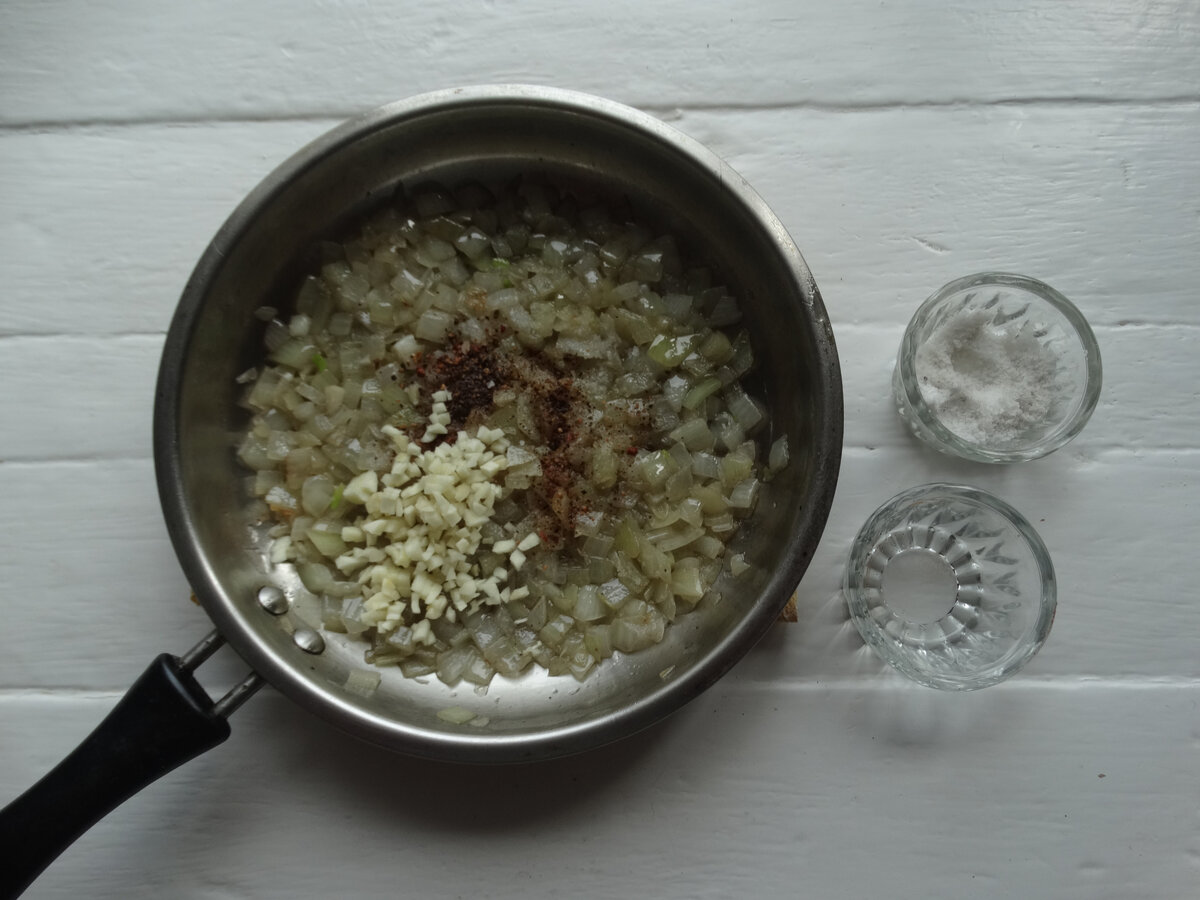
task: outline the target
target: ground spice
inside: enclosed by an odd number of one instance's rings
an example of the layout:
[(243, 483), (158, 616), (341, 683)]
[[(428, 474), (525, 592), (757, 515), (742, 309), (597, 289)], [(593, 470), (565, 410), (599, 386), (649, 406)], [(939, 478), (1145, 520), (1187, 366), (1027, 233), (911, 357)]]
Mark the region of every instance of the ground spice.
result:
[[(513, 391), (526, 398), (541, 443), (529, 449), (538, 454), (542, 472), (527, 491), (526, 503), (535, 516), (537, 529), (548, 549), (557, 549), (574, 534), (574, 521), (583, 513), (606, 510), (618, 494), (605, 498), (593, 492), (588, 475), (591, 454), (596, 444), (606, 444), (622, 456), (635, 457), (643, 428), (618, 427), (596, 415), (569, 373), (551, 359), (534, 351), (522, 351), (518, 357), (504, 352), (503, 329), (494, 328), (486, 342), (453, 340), (447, 349), (413, 359), (414, 371), (423, 381), (426, 394), (444, 388), (452, 394), (446, 408), (453, 420), (442, 440), (453, 440), (460, 429), (484, 422), (497, 411), (496, 393)], [(631, 406), (630, 413), (641, 413)]]
[(493, 408), (493, 398), (495, 391), (504, 385), (505, 380), (502, 367), (497, 361), (491, 348), (482, 344), (459, 343), (448, 350), (435, 356), (427, 375), (437, 386), (451, 392), (451, 399), (447, 404), (447, 409), (455, 423), (461, 427), (477, 409), (487, 415)]
[(543, 442), (538, 452), (543, 474), (529, 490), (540, 531), (544, 532), (548, 546), (555, 549), (574, 533), (573, 523), (577, 516), (588, 508), (586, 461), (595, 437), (576, 425), (585, 421), (588, 403), (574, 383), (574, 379), (551, 360), (538, 354), (529, 354), (513, 369), (516, 386), (529, 397), (535, 425)]

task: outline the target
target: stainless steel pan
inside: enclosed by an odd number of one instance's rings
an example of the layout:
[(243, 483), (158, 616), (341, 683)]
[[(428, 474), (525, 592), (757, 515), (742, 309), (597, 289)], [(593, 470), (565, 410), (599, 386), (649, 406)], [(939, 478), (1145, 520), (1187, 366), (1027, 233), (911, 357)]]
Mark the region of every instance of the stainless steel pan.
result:
[[(188, 654), (160, 656), (105, 723), (58, 768), (0, 814), (0, 844), (17, 864), (0, 875), (0, 896), (15, 896), (75, 837), (133, 792), (229, 735), (226, 717), (264, 681), (348, 732), (398, 752), (449, 761), (503, 763), (569, 754), (629, 735), (667, 715), (714, 683), (760, 638), (778, 615), (816, 549), (832, 500), (840, 459), (843, 413), (839, 365), (831, 329), (815, 283), (784, 227), (740, 176), (705, 148), (648, 115), (596, 97), (540, 87), (495, 86), (444, 91), (388, 105), (338, 127), (289, 159), (251, 192), (213, 239), (183, 292), (165, 343), (156, 395), (154, 437), (157, 478), (168, 529), (185, 573), (217, 629)], [(677, 234), (708, 260), (741, 299), (772, 424), (765, 441), (788, 434), (792, 462), (770, 485), (737, 539), (753, 568), (733, 583), (717, 585), (723, 600), (674, 623), (661, 646), (608, 661), (583, 683), (532, 672), (517, 680), (496, 679), (485, 695), (384, 669), (378, 690), (366, 697), (346, 687), (349, 673), (365, 666), (359, 644), (318, 630), (318, 605), (291, 573), (269, 565), (262, 530), (252, 520), (233, 448), (244, 421), (234, 377), (259, 360), (262, 324), (252, 313), (263, 304), (285, 307), (314, 247), (404, 187), (426, 182), (499, 181), (534, 172), (554, 180), (583, 181), (631, 204), (639, 215)], [(253, 672), (215, 705), (190, 674), (225, 639)], [(451, 705), (473, 710), (487, 725), (455, 725), (437, 716)]]

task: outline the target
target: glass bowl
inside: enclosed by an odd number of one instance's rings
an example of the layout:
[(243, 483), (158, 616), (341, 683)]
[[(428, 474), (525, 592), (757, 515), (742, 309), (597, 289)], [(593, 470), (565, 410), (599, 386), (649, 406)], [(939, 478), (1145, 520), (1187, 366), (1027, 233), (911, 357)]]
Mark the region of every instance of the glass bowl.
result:
[(1060, 448), (1080, 432), (1092, 414), (1100, 394), (1102, 369), (1099, 350), (1094, 334), (1082, 314), (1067, 298), (1046, 284), (1026, 276), (1001, 273), (982, 273), (951, 281), (922, 304), (908, 326), (900, 346), (893, 378), (893, 390), (898, 411), (917, 437), (941, 452), (980, 462), (1005, 463), (1040, 458)]
[(940, 483), (916, 487), (898, 494), (870, 515), (854, 541), (845, 573), (844, 590), (851, 618), (866, 643), (895, 669), (923, 685), (950, 690), (971, 690), (993, 685), (1013, 675), (1040, 649), (1050, 631), (1056, 608), (1056, 583), (1051, 559), (1040, 537), (1022, 515), (1001, 499), (972, 487)]

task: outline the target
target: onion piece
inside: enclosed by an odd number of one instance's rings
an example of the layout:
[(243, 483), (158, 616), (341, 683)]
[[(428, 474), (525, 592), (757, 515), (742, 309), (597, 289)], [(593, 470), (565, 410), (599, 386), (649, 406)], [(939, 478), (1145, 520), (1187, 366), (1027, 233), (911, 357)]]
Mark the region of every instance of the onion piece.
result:
[(739, 422), (731, 413), (723, 412), (714, 417), (713, 426), (717, 445), (731, 451), (746, 441), (746, 433)]
[(448, 686), (453, 687), (461, 681), (475, 659), (481, 658), (472, 644), (447, 649), (438, 655), (435, 673), (438, 679)]
[(291, 333), (285, 324), (277, 319), (272, 319), (267, 325), (264, 334), (263, 342), (270, 354), (277, 350), (291, 339)]
[(568, 616), (560, 614), (551, 619), (538, 633), (539, 640), (553, 648), (557, 648), (561, 646), (566, 635), (572, 628), (574, 620)]
[(709, 324), (715, 328), (725, 327), (741, 320), (741, 312), (736, 299), (724, 293), (716, 302), (706, 318)]
[(696, 602), (700, 600), (707, 589), (701, 577), (698, 559), (688, 557), (677, 562), (676, 566), (672, 573), (671, 585), (675, 593), (679, 598), (692, 602)]
[(675, 525), (668, 529), (664, 529), (662, 533), (648, 533), (647, 537), (664, 553), (673, 551), (682, 547), (686, 546), (704, 535), (704, 529), (699, 527), (687, 525)]
[(727, 409), (744, 433), (750, 434), (755, 427), (762, 423), (766, 417), (765, 411), (758, 403), (748, 396), (740, 384), (735, 383), (728, 386), (725, 391), (725, 397)]
[(713, 330), (699, 343), (698, 351), (711, 363), (718, 366), (723, 364), (733, 357), (733, 347), (728, 337), (723, 331)]
[(301, 504), (307, 514), (320, 517), (329, 507), (333, 497), (335, 486), (331, 477), (326, 474), (316, 474), (306, 479), (303, 485), (301, 495)]
[(735, 509), (746, 510), (752, 509), (757, 499), (761, 484), (756, 478), (747, 478), (735, 486), (729, 497), (729, 505)]
[(580, 586), (572, 614), (573, 618), (582, 622), (593, 622), (600, 619), (606, 614), (599, 589), (594, 583)]
[(332, 585), (333, 579), (331, 572), (325, 565), (315, 562), (308, 562), (297, 565), (297, 572), (306, 589), (317, 595), (323, 594)]
[(698, 477), (706, 479), (719, 479), (720, 475), (719, 459), (712, 452), (698, 451), (691, 454), (692, 466), (692, 473)]
[(613, 647), (623, 652), (634, 652), (660, 642), (665, 631), (666, 619), (658, 610), (641, 600), (632, 600), (611, 625), (610, 632)]
[(669, 434), (670, 440), (681, 442), (689, 452), (714, 449), (714, 436), (707, 422), (702, 418), (693, 418), (684, 422)]
[(700, 337), (697, 333), (674, 337), (668, 337), (660, 334), (651, 344), (647, 352), (648, 357), (666, 369), (674, 368), (681, 364), (699, 342)]
[(329, 559), (335, 559), (347, 551), (348, 546), (340, 535), (340, 529), (334, 530), (333, 526), (326, 523), (318, 523), (307, 530), (306, 537), (321, 555)]
[(373, 695), (381, 682), (381, 676), (379, 672), (359, 669), (350, 669), (343, 687), (350, 693), (365, 697), (369, 697)]
[(434, 341), (441, 341), (445, 336), (453, 323), (453, 317), (447, 312), (436, 309), (428, 309), (418, 318), (413, 329), (413, 334), (421, 340)]
[(725, 544), (718, 538), (709, 534), (703, 534), (689, 545), (688, 549), (710, 559), (718, 558), (724, 551)]
[(591, 624), (584, 630), (584, 645), (594, 658), (598, 660), (603, 660), (612, 656), (614, 649), (611, 633), (612, 626), (608, 624)]
[[(475, 718), (475, 713), (461, 706), (452, 706), (437, 711), (437, 717), (442, 720), (452, 724), (459, 725), (466, 724)], [(427, 671), (422, 674), (428, 674)]]
[(728, 364), (733, 373), (740, 378), (753, 368), (754, 362), (753, 350), (747, 333), (743, 331), (737, 335), (732, 344), (733, 354)]
[(768, 472), (772, 474), (776, 473), (786, 467), (789, 461), (789, 453), (788, 436), (784, 434), (774, 441), (771, 446), (768, 457)]
[(622, 607), (630, 595), (629, 589), (618, 579), (614, 578), (600, 586), (600, 593), (604, 603), (611, 609), (618, 609)]
[(466, 229), (454, 242), (458, 250), (471, 260), (476, 260), (484, 253), (490, 244), (490, 240), (486, 234), (477, 228)]
[(682, 408), (690, 410), (697, 409), (706, 399), (719, 391), (723, 387), (720, 379), (716, 377), (706, 377), (690, 389), (685, 395), (682, 401)]
[[(434, 663), (428, 660), (417, 657), (411, 657), (401, 661), (399, 665), (401, 670), (405, 677), (412, 678), (416, 678), (433, 673), (436, 667)], [(438, 717), (442, 717), (440, 712)]]

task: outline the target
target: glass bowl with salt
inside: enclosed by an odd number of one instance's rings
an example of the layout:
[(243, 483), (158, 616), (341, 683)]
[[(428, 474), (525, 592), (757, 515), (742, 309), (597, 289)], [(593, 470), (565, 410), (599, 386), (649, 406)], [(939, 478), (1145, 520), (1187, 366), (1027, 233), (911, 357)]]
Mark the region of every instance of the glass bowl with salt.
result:
[(1098, 344), (1085, 318), (1067, 298), (1048, 285), (1027, 276), (1004, 273), (982, 273), (954, 280), (935, 293), (917, 310), (902, 339), (893, 380), (893, 390), (899, 413), (919, 439), (945, 453), (980, 462), (1007, 463), (1040, 458), (1060, 448), (1081, 431), (1095, 409), (1100, 393), (1102, 369)]

